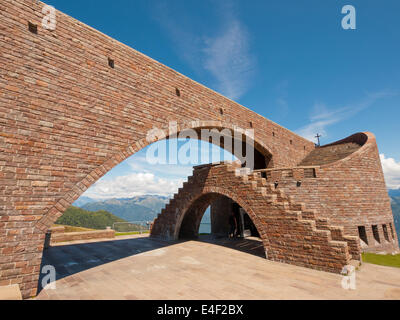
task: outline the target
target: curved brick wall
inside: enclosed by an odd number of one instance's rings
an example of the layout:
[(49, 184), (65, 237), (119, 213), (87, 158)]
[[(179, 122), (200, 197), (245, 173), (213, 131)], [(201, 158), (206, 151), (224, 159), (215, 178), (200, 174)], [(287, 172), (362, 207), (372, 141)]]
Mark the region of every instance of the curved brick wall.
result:
[[(364, 251), (395, 251), (399, 249), (390, 202), (386, 187), (375, 136), (370, 133), (360, 133), (330, 145), (338, 147), (345, 143), (357, 143), (362, 145), (357, 151), (338, 161), (328, 164), (319, 166), (315, 165), (315, 177), (306, 178), (283, 175), (273, 180), (280, 182), (277, 186), (298, 201), (304, 202), (309, 209), (315, 209), (319, 216), (329, 218), (331, 223), (344, 227), (347, 234), (357, 236), (359, 235), (358, 227), (365, 228), (367, 239), (367, 247), (362, 242)], [(376, 226), (379, 237), (379, 242), (374, 239), (372, 226)], [(301, 181), (301, 185), (298, 185), (297, 181)]]

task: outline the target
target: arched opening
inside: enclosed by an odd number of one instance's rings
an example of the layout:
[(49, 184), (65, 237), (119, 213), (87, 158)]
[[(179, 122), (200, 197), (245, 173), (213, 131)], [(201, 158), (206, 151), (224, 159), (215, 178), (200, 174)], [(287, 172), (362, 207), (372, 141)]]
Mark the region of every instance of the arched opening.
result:
[[(189, 148), (184, 148), (184, 156), (190, 165), (195, 165), (209, 163), (213, 163), (227, 160), (230, 161), (238, 160), (242, 163), (242, 167), (249, 167), (255, 169), (259, 169), (273, 166), (272, 155), (267, 147), (257, 142), (251, 132), (232, 125), (226, 126), (211, 121), (212, 125), (208, 125), (206, 121), (200, 124), (196, 123), (192, 123), (184, 129), (177, 125), (168, 128), (164, 130), (157, 130), (153, 133), (149, 134), (144, 141), (140, 141), (136, 143), (136, 148), (130, 147), (128, 149), (130, 154), (140, 146), (140, 150), (127, 157), (125, 152), (122, 156), (117, 156), (109, 161), (100, 168), (94, 171), (78, 184), (48, 212), (49, 213), (36, 223), (36, 228), (46, 230), (59, 218), (63, 215), (70, 205), (80, 202), (94, 186), (98, 186), (102, 182), (106, 180), (117, 169), (122, 166), (130, 158), (159, 143), (166, 143), (169, 145), (161, 156), (161, 160), (160, 164), (168, 163), (171, 159), (171, 153), (170, 144), (174, 145), (174, 141), (178, 140), (185, 141)], [(191, 162), (192, 153), (189, 151), (189, 157), (187, 154), (191, 143), (196, 140), (200, 145), (200, 149), (206, 145), (206, 148), (216, 148), (219, 158), (208, 157), (205, 163), (202, 156), (195, 156), (195, 162)], [(180, 150), (173, 150), (177, 155), (175, 158), (180, 155)], [(190, 175), (189, 170), (183, 177), (185, 178)], [(150, 217), (145, 223), (150, 226)], [(157, 156), (160, 156), (160, 150), (157, 150)], [(220, 155), (222, 150), (225, 155)], [(224, 158), (228, 153), (228, 159)], [(104, 172), (100, 178), (100, 172)], [(104, 189), (108, 191), (108, 185)], [(116, 166), (116, 161), (120, 161)], [(105, 197), (110, 195), (103, 194)], [(212, 149), (211, 153), (215, 153)], [(125, 159), (121, 161), (121, 157)]]
[[(149, 131), (147, 136), (141, 139), (136, 141), (110, 158), (90, 172), (63, 195), (54, 206), (53, 206), (44, 214), (42, 218), (35, 223), (35, 228), (39, 232), (46, 232), (65, 211), (71, 205), (83, 195), (92, 186), (113, 169), (130, 157), (148, 147), (155, 142), (159, 142), (165, 140), (172, 140), (178, 137), (185, 137), (191, 139), (198, 139), (207, 143), (216, 145), (232, 154), (242, 162), (242, 166), (249, 166), (244, 160), (249, 153), (242, 150), (249, 150), (254, 159), (252, 164), (254, 169), (270, 168), (274, 166), (272, 148), (266, 145), (254, 136), (254, 132), (248, 131), (232, 124), (221, 121), (193, 121), (189, 123), (171, 125), (170, 123), (160, 129), (158, 128)], [(230, 140), (232, 143), (225, 143)]]
[[(62, 198), (36, 225), (38, 229), (46, 231), (61, 217), (67, 212), (72, 204), (76, 205), (84, 198), (88, 196), (93, 188), (104, 186), (103, 196), (107, 196), (111, 186), (110, 181), (114, 174), (115, 170), (121, 170), (129, 159), (141, 153), (155, 144), (160, 143), (174, 144), (175, 140), (180, 140), (188, 144), (196, 139), (199, 144), (204, 143), (210, 147), (214, 146), (221, 155), (220, 159), (209, 158), (209, 161), (204, 162), (200, 155), (197, 162), (189, 163), (191, 166), (195, 165), (228, 160), (238, 160), (242, 162), (242, 167), (248, 167), (247, 157), (250, 150), (252, 157), (252, 168), (257, 169), (273, 166), (272, 155), (266, 147), (258, 143), (244, 131), (231, 126), (205, 125), (196, 128), (196, 124), (191, 124), (192, 129), (176, 129), (175, 135), (170, 131), (164, 130), (162, 134), (151, 137), (138, 142), (108, 161), (91, 173)], [(213, 209), (213, 202), (222, 196), (218, 194), (212, 194), (199, 200), (198, 207), (193, 206), (184, 223), (186, 227), (182, 229), (182, 238), (198, 236), (202, 216), (207, 208)], [(67, 276), (106, 262), (96, 258), (89, 261), (77, 262), (68, 267), (62, 277)], [(115, 251), (117, 258), (129, 255), (129, 251), (119, 252)], [(150, 225), (152, 220), (161, 210), (157, 210), (152, 218), (146, 218), (145, 224)], [(165, 153), (167, 164), (170, 159), (170, 149)], [(80, 247), (86, 249), (95, 247), (94, 245), (88, 246), (80, 243)], [(211, 233), (214, 237), (215, 232), (212, 230), (214, 222), (211, 222)], [(223, 154), (230, 155), (229, 159), (224, 158)], [(112, 192), (109, 198), (117, 198)], [(191, 172), (186, 170), (185, 179)], [(96, 209), (92, 211), (98, 211), (103, 209), (90, 206)], [(123, 186), (124, 189), (129, 191), (129, 186)], [(48, 256), (41, 264), (49, 261)], [(245, 215), (242, 221), (249, 221)], [(71, 247), (72, 252), (79, 247)], [(114, 228), (113, 223), (106, 226)], [(71, 255), (66, 259), (73, 260)], [(131, 195), (123, 195), (124, 199)], [(124, 217), (125, 222), (131, 220)], [(165, 203), (169, 202), (167, 195)], [(202, 130), (206, 131), (205, 135)]]
[[(205, 241), (217, 245), (228, 247), (265, 258), (265, 248), (259, 233), (249, 214), (236, 202), (227, 196), (216, 193), (209, 193), (201, 196), (193, 202), (185, 213), (180, 226), (178, 240), (192, 240)], [(205, 211), (210, 207), (211, 223), (211, 232), (206, 235), (201, 232), (201, 226)]]
[[(184, 215), (179, 231), (179, 239), (197, 239), (199, 236), (199, 231), (201, 222), (206, 209), (213, 203), (218, 196), (217, 194), (208, 194), (203, 196), (202, 196), (193, 202), (193, 203)], [(212, 231), (212, 225), (211, 227), (211, 233)]]
[(226, 237), (227, 234), (229, 234), (229, 218), (233, 213), (235, 217), (238, 224), (238, 229), (237, 233), (241, 238), (254, 237), (260, 237), (259, 233), (256, 227), (248, 213), (237, 203), (228, 197), (224, 196), (219, 196), (211, 205), (211, 217), (212, 235), (215, 237)]
[[(223, 238), (228, 238), (232, 231), (232, 225), (235, 224), (235, 238), (260, 237), (260, 235), (256, 227), (248, 213), (236, 202), (229, 197), (215, 193), (211, 193), (202, 196), (195, 200), (184, 215), (179, 231), (179, 239), (198, 239), (201, 234), (200, 231), (201, 222), (207, 208), (210, 208), (211, 223), (211, 230), (210, 234), (214, 239)], [(230, 219), (233, 215), (234, 220)]]

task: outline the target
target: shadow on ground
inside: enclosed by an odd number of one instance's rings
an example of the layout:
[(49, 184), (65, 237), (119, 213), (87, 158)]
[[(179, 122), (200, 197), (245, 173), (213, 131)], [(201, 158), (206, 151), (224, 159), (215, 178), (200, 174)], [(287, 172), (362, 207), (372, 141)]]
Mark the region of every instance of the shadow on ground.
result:
[[(172, 242), (160, 241), (156, 239), (151, 239), (147, 238), (139, 238), (88, 243), (54, 246), (50, 247), (44, 251), (40, 270), (42, 271), (44, 266), (49, 265), (55, 267), (56, 273), (56, 281), (74, 274), (111, 262), (138, 254), (176, 244), (176, 242)], [(42, 281), (46, 274), (40, 273), (38, 284), (38, 295), (42, 289)]]
[[(172, 242), (163, 241), (156, 239), (146, 237), (142, 238), (138, 238), (88, 243), (54, 246), (44, 250), (42, 259), (41, 270), (47, 265), (54, 266), (56, 271), (56, 281), (80, 272), (114, 261), (157, 249), (184, 242), (189, 240), (183, 240)], [(248, 253), (265, 258), (265, 254), (261, 240), (255, 239), (237, 239), (233, 240), (224, 238), (214, 238), (210, 236), (201, 236), (197, 241), (205, 242), (226, 247)], [(38, 284), (38, 295), (42, 289), (42, 281), (47, 274), (41, 272)]]
[(243, 238), (233, 239), (229, 239), (225, 237), (216, 238), (209, 236), (200, 236), (198, 241), (201, 241), (229, 248), (250, 254), (254, 255), (259, 257), (266, 258), (264, 247), (261, 239), (254, 237), (242, 239)]

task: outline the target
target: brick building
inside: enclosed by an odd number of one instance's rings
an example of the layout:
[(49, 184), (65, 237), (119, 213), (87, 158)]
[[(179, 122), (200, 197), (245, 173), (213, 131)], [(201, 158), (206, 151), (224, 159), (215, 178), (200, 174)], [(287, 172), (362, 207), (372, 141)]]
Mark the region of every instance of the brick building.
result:
[[(238, 132), (245, 141), (245, 129), (254, 128), (256, 171), (243, 170), (237, 163), (214, 165), (196, 168), (194, 174), (154, 223), (152, 235), (177, 239), (181, 235), (196, 235), (202, 208), (214, 202), (213, 212), (224, 212), (228, 201), (233, 201), (242, 207), (253, 221), (263, 242), (268, 259), (334, 272), (338, 272), (353, 259), (360, 259), (360, 246), (366, 250), (398, 250), (398, 244), (375, 138), (371, 133), (359, 133), (342, 141), (319, 148), (309, 141), (142, 54), (58, 11), (56, 30), (49, 30), (41, 27), (43, 2), (31, 0), (1, 0), (0, 5), (0, 217), (0, 286), (18, 284), (25, 299), (36, 294), (45, 233), (70, 205), (94, 183), (116, 165), (154, 141), (170, 136), (169, 122), (177, 122), (176, 132), (192, 129), (215, 128)], [(147, 133), (155, 127), (165, 133), (149, 141)]]

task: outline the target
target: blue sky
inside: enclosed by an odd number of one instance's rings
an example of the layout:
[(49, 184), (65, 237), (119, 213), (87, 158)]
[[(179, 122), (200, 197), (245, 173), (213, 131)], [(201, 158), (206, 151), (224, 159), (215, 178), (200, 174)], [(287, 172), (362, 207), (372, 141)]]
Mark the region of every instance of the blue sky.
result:
[[(371, 131), (376, 135), (385, 171), (388, 186), (392, 188), (400, 187), (400, 160), (399, 135), (400, 103), (400, 2), (396, 0), (360, 0), (340, 1), (302, 0), (219, 1), (163, 0), (108, 1), (96, 0), (75, 1), (53, 0), (47, 3), (197, 81), (221, 93), (277, 123), (308, 138), (312, 138), (318, 132), (322, 134), (322, 144), (337, 140), (359, 131)], [(345, 30), (341, 27), (342, 7), (349, 4), (356, 8), (357, 30)]]

